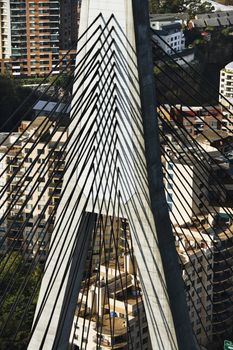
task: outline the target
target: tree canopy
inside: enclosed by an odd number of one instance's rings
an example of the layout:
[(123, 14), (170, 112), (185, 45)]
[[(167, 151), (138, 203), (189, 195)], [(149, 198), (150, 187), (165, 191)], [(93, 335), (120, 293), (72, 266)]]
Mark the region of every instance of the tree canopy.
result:
[(200, 0), (150, 0), (150, 10), (151, 12), (160, 13), (172, 13), (183, 12), (187, 12), (191, 17), (198, 13), (206, 13), (211, 12), (215, 9), (214, 8), (208, 1), (203, 2)]
[[(38, 292), (37, 286), (41, 276), (42, 270), (40, 266), (36, 266), (30, 269), (30, 264), (26, 265), (22, 257), (16, 252), (11, 252), (3, 258), (1, 256), (0, 268), (1, 272), (0, 281), (0, 295), (5, 297), (1, 305), (0, 312), (0, 327), (1, 331), (0, 342), (0, 350), (23, 350), (27, 348), (28, 339), (31, 329)], [(11, 282), (13, 278), (14, 283)], [(27, 277), (27, 283), (25, 282)]]
[[(27, 113), (30, 108), (36, 100), (36, 94), (28, 88), (23, 87), (18, 84), (13, 80), (5, 78), (0, 78), (0, 132), (10, 131), (14, 128), (16, 131), (20, 120), (24, 118), (27, 119), (32, 116), (27, 114)], [(30, 94), (30, 97), (23, 107), (19, 109), (18, 108), (21, 104)], [(15, 112), (13, 117), (10, 116)], [(24, 117), (27, 115), (27, 118)]]

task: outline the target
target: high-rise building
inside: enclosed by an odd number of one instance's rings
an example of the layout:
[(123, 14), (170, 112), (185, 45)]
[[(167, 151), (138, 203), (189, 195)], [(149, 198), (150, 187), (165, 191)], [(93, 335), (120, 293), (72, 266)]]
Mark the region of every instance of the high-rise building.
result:
[(232, 106), (233, 100), (233, 62), (229, 62), (220, 72), (219, 95), (219, 100), (225, 108), (223, 111), (223, 113), (227, 122), (227, 127), (231, 133), (232, 129), (233, 131), (233, 110)]
[(33, 1), (25, 0), (20, 2), (14, 0), (10, 0), (10, 13), (11, 35), (11, 43), (12, 47), (11, 56), (12, 64), (11, 68), (13, 76), (24, 75), (28, 76), (35, 75), (43, 75), (47, 73), (58, 63), (59, 57), (59, 36), (60, 8), (59, 1), (50, 0), (46, 0), (42, 2), (37, 0)]
[(1, 13), (0, 20), (0, 59), (9, 58), (11, 55), (11, 45), (10, 24), (10, 7), (9, 0), (1, 0), (0, 3), (0, 9)]
[[(13, 0), (4, 1), (0, 0), (1, 15), (0, 32), (0, 51), (1, 75), (24, 76), (43, 76), (49, 73), (53, 68), (53, 74), (59, 73), (62, 65), (57, 65), (65, 50), (69, 49), (77, 41), (79, 1), (68, 1), (46, 0), (42, 1), (36, 0), (32, 1), (26, 0), (21, 1)], [(72, 52), (66, 59), (72, 59)], [(77, 50), (74, 46), (74, 52)]]
[(220, 78), (219, 91), (221, 95), (220, 96), (219, 98), (221, 102), (225, 99), (221, 96), (222, 95), (228, 99), (229, 98), (233, 98), (233, 62), (231, 62), (225, 66), (220, 72)]
[(188, 229), (182, 228), (176, 228), (176, 243), (177, 251), (179, 255), (182, 269), (182, 274), (185, 284), (186, 295), (189, 314), (192, 327), (198, 341), (198, 343), (204, 346), (212, 339), (212, 328), (213, 308), (212, 304), (213, 290), (213, 262), (212, 245), (211, 240), (208, 235), (200, 235), (197, 231), (194, 225)]
[(78, 28), (80, 15), (81, 1), (82, 0), (67, 0), (65, 1), (61, 1), (60, 4), (60, 48), (63, 50), (67, 50), (76, 45), (77, 40), (78, 36)]

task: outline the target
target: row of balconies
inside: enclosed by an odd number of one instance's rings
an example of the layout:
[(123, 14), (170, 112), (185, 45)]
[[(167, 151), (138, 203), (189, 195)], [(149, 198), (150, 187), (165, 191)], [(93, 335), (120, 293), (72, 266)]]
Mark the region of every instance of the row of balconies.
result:
[(213, 324), (212, 329), (213, 335), (216, 334), (224, 334), (224, 333), (228, 335), (229, 335), (230, 329), (233, 330), (233, 326), (231, 322), (230, 321), (230, 325), (228, 322), (223, 322), (221, 323)]
[(233, 312), (233, 305), (232, 301), (227, 300), (221, 303), (217, 303), (213, 305), (213, 314), (218, 314), (224, 312), (229, 311)]

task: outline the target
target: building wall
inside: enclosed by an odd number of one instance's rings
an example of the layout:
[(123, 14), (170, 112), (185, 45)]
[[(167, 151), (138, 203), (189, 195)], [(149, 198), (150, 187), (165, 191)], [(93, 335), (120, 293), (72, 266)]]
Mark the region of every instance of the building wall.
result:
[[(225, 66), (220, 72), (220, 79), (219, 90), (222, 95), (227, 98), (233, 98), (233, 65), (229, 64), (230, 65)], [(223, 99), (220, 95), (218, 100), (223, 101)]]
[[(74, 318), (73, 327), (71, 334), (71, 339), (74, 333), (74, 342), (80, 349), (84, 349), (86, 344), (88, 349), (93, 350), (97, 349), (97, 340), (102, 350), (108, 350), (113, 344), (117, 348), (124, 350), (131, 348), (137, 350), (151, 350), (151, 345), (148, 330), (147, 322), (142, 300), (140, 296), (135, 296), (132, 290), (134, 283), (134, 276), (129, 274), (131, 264), (129, 255), (126, 257), (127, 263), (124, 263), (124, 270), (120, 271), (114, 268), (108, 269), (105, 265), (101, 265), (100, 269), (100, 273), (102, 280), (90, 286), (87, 293), (84, 288), (80, 293), (77, 308), (77, 313)], [(125, 290), (114, 294), (114, 290), (121, 288), (121, 284), (125, 287)], [(107, 273), (108, 270), (108, 283), (105, 284)], [(125, 275), (125, 269), (126, 265), (129, 272)], [(110, 317), (110, 312), (115, 315)], [(114, 325), (114, 334), (112, 330)], [(105, 310), (109, 307), (109, 311)], [(129, 323), (127, 328), (127, 320)], [(110, 293), (109, 297), (106, 296)], [(111, 296), (115, 294), (115, 297)]]
[[(167, 171), (165, 179), (165, 184), (167, 200), (170, 210), (170, 217), (172, 222), (180, 226), (187, 222), (191, 222), (193, 217), (201, 212), (205, 212), (202, 202), (207, 205), (207, 190), (208, 178), (207, 178), (198, 164), (195, 166), (187, 164), (177, 161), (173, 163), (167, 161), (166, 166)], [(203, 184), (200, 190), (200, 183)]]
[[(7, 238), (5, 243), (8, 245), (14, 245), (14, 249), (23, 248), (26, 253), (27, 258), (33, 258), (37, 253), (39, 260), (45, 260), (49, 245), (50, 235), (54, 220), (49, 221), (50, 216), (56, 203), (60, 197), (62, 182), (55, 187), (55, 183), (62, 179), (64, 164), (62, 160), (58, 163), (58, 158), (60, 150), (67, 136), (66, 133), (62, 136), (62, 131), (58, 130), (53, 136), (48, 144), (45, 142), (41, 141), (36, 144), (33, 136), (36, 130), (45, 119), (43, 118), (38, 118), (39, 122), (28, 130), (20, 144), (12, 146), (17, 136), (20, 137), (21, 133), (16, 133), (15, 136), (7, 140), (7, 144), (1, 148), (1, 154), (5, 155), (0, 162), (0, 172), (4, 172), (0, 180), (0, 189), (4, 186), (8, 185), (0, 199), (1, 208), (0, 215), (5, 217), (2, 229), (5, 235), (7, 229)], [(55, 149), (51, 152), (53, 145), (60, 136), (59, 141)], [(51, 155), (48, 162), (45, 160), (50, 151)], [(10, 201), (4, 201), (8, 197), (12, 199), (13, 206)], [(28, 122), (23, 122), (24, 128)], [(54, 166), (56, 166), (56, 170), (53, 175)], [(50, 132), (45, 128), (44, 132)], [(41, 128), (41, 135), (43, 133)]]
[(10, 16), (10, 7), (9, 0), (0, 0), (0, 9), (1, 13), (0, 20), (0, 59), (10, 58), (11, 54), (11, 37)]
[[(188, 308), (191, 322), (193, 330), (197, 338), (199, 344), (205, 346), (209, 343), (210, 339), (212, 340), (212, 323), (213, 311), (212, 307), (213, 287), (213, 256), (210, 248), (204, 243), (188, 240), (183, 237), (183, 245), (185, 246), (186, 252), (181, 244), (179, 246), (179, 252), (186, 255), (186, 261), (183, 265), (183, 277), (185, 284)], [(203, 248), (199, 247), (203, 244)]]
[[(185, 49), (185, 44), (184, 35), (182, 30), (177, 30), (172, 32), (171, 32), (166, 35), (164, 35), (160, 33), (158, 34), (163, 38), (161, 39), (156, 35), (154, 35), (154, 38), (162, 49), (168, 54), (172, 54), (174, 52), (167, 46), (170, 45), (175, 51), (180, 52)], [(167, 19), (161, 20), (154, 20), (151, 16), (150, 21), (151, 28), (155, 30), (159, 30), (159, 31), (163, 29), (163, 26), (166, 26), (172, 24), (180, 24), (183, 22), (180, 20), (165, 20)], [(165, 42), (162, 41), (164, 40)]]
[(49, 72), (54, 65), (58, 62), (59, 54), (59, 34), (60, 8), (59, 1), (49, 0), (45, 0), (42, 2), (38, 0), (31, 1), (25, 0), (22, 2), (15, 2), (11, 0), (10, 3), (11, 39), (12, 43), (12, 76), (27, 75), (43, 75)]
[(67, 50), (69, 49), (76, 44), (78, 36), (78, 28), (80, 15), (81, 1), (79, 0), (65, 0), (67, 1), (62, 1), (60, 4), (60, 48), (63, 50)]

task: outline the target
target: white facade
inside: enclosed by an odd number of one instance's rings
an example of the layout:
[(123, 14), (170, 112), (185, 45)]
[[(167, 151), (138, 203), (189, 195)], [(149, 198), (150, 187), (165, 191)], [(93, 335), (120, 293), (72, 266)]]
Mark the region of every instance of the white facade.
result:
[[(152, 16), (150, 20), (151, 28), (153, 29), (157, 31), (158, 31), (158, 35), (161, 36), (162, 40), (156, 35), (153, 36), (156, 41), (159, 45), (165, 52), (169, 54), (173, 54), (173, 53), (172, 49), (179, 53), (185, 49), (185, 41), (183, 32), (181, 28), (181, 25), (182, 21), (177, 19), (171, 20), (165, 18), (163, 19), (158, 20), (158, 17), (155, 21)], [(170, 45), (172, 48), (171, 50), (168, 45)], [(164, 40), (165, 42), (162, 41)]]
[(11, 35), (10, 14), (10, 1), (8, 0), (0, 0), (0, 9), (1, 13), (0, 20), (0, 59), (10, 58), (11, 54)]
[[(225, 100), (224, 98), (220, 96), (221, 100), (221, 102), (225, 108), (225, 110), (223, 107), (223, 113), (224, 117), (223, 121), (225, 122), (226, 127), (225, 129), (230, 135), (233, 130), (233, 97), (227, 97)], [(232, 79), (233, 79), (233, 76), (232, 74)], [(232, 85), (233, 87), (233, 84)], [(233, 93), (232, 94), (233, 96)]]
[(206, 346), (212, 337), (212, 326), (213, 308), (212, 304), (213, 292), (213, 268), (214, 256), (212, 253), (212, 243), (209, 237), (205, 234), (201, 236), (194, 227), (189, 229), (176, 228), (176, 239), (177, 251), (180, 257), (183, 277), (185, 284), (187, 301), (191, 324), (199, 345)]
[(209, 204), (207, 200), (208, 196), (208, 174), (203, 174), (203, 170), (197, 162), (192, 163), (188, 162), (180, 161), (178, 159), (173, 162), (166, 162), (166, 167), (165, 184), (167, 200), (170, 210), (170, 217), (173, 224), (180, 226), (188, 222), (192, 222), (192, 218), (199, 214), (206, 211), (205, 206)]
[[(229, 98), (233, 98), (233, 61), (232, 61), (223, 68), (220, 72), (220, 78), (219, 91), (223, 96), (219, 95), (219, 100), (224, 103), (224, 97), (228, 99)], [(225, 103), (227, 103), (226, 100)]]
[[(53, 127), (43, 116), (35, 120), (21, 138), (21, 132), (15, 133), (9, 138), (7, 138), (0, 150), (1, 161), (0, 162), (0, 191), (2, 188), (2, 196), (0, 193), (0, 215), (5, 217), (4, 223), (0, 229), (0, 237), (6, 235), (3, 249), (7, 245), (13, 243), (16, 249), (20, 246), (26, 251), (26, 256), (29, 258), (36, 256), (41, 260), (45, 259), (47, 254), (50, 235), (48, 227), (44, 228), (49, 218), (54, 206), (60, 195), (62, 182), (55, 191), (54, 188), (54, 182), (58, 181), (61, 177), (63, 169), (63, 162), (50, 181), (51, 175), (53, 170), (53, 166), (56, 162), (56, 156), (65, 141), (67, 137), (67, 133), (62, 134), (62, 130), (57, 130), (47, 145), (42, 141), (35, 144), (35, 136), (36, 138), (43, 122), (44, 132), (52, 132)], [(60, 138), (56, 148), (52, 154), (51, 158), (46, 164), (46, 159), (53, 145)], [(25, 128), (30, 122), (22, 122), (21, 127)], [(14, 206), (10, 207), (9, 197), (14, 201)], [(43, 210), (45, 206), (47, 206), (43, 214), (43, 218), (39, 219)], [(25, 221), (30, 215), (27, 224), (22, 230)], [(14, 237), (18, 236), (18, 232), (20, 232), (20, 239)], [(0, 134), (3, 138), (5, 134)], [(10, 182), (10, 186), (5, 187)], [(22, 213), (18, 216), (19, 211)], [(45, 184), (49, 185), (45, 188)]]

